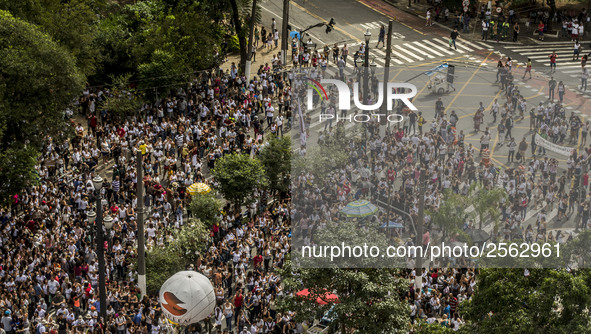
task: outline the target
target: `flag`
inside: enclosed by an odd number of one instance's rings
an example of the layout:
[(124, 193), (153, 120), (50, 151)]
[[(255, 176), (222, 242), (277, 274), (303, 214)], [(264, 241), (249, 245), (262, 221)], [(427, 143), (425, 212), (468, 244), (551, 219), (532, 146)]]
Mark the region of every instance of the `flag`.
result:
[(446, 63), (444, 63), (424, 73), (428, 76), (430, 76), (446, 68), (448, 68), (448, 64)]

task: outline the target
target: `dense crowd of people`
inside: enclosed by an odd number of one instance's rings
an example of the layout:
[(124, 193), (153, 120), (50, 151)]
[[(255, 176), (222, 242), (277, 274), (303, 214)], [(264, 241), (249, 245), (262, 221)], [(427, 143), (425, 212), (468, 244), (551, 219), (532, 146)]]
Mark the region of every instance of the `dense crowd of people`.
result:
[[(338, 221), (339, 213), (349, 202), (367, 198), (371, 203), (388, 202), (401, 210), (386, 210), (385, 206), (371, 218), (382, 224), (393, 222), (404, 226), (392, 232), (391, 244), (413, 244), (415, 231), (412, 221), (402, 211), (417, 215), (419, 202), (419, 180), (422, 169), (426, 172), (425, 208), (427, 212), (424, 224), (426, 232), (422, 239), (424, 245), (441, 241), (461, 242), (460, 234), (443, 237), (442, 229), (434, 224), (429, 212), (436, 213), (442, 205), (447, 192), (473, 197), (474, 185), (481, 189), (504, 189), (505, 194), (495, 206), (500, 216), (499, 228), (490, 232), (490, 241), (551, 242), (563, 243), (572, 238), (573, 234), (560, 228), (552, 230), (550, 226), (573, 218), (579, 227), (588, 228), (591, 223), (588, 196), (588, 168), (591, 149), (586, 143), (590, 125), (574, 113), (566, 113), (563, 103), (565, 89), (562, 83), (551, 82), (551, 89), (559, 91), (557, 96), (530, 107), (513, 79), (515, 74), (511, 58), (499, 61), (497, 78), (502, 98), (495, 99), (487, 110), (480, 101), (473, 118), (473, 132), (455, 130), (460, 119), (455, 111), (445, 108), (440, 98), (436, 103), (434, 116), (428, 116), (424, 111), (414, 112), (400, 102), (396, 111), (404, 117), (402, 122), (384, 129), (375, 118), (363, 123), (364, 133), (343, 141), (343, 146), (333, 145), (345, 131), (346, 122), (327, 119), (315, 144), (340, 149), (348, 158), (325, 175), (316, 175), (314, 171), (304, 170), (294, 180), (298, 193), (293, 195), (296, 213), (294, 237), (303, 245), (313, 245), (320, 242), (313, 237), (331, 221)], [(457, 302), (470, 297), (474, 283), (474, 272), (467, 270), (432, 270), (423, 272), (423, 290), (412, 292), (412, 318), (434, 319), (456, 329), (462, 317), (456, 311)], [(558, 160), (547, 155), (545, 145), (540, 145), (536, 137), (563, 147), (582, 148), (578, 154), (575, 148), (560, 166)], [(437, 268), (452, 266), (464, 268), (474, 265), (463, 258), (438, 258), (430, 266)], [(327, 88), (329, 104), (325, 106), (318, 100), (316, 107), (323, 110), (338, 109), (334, 103), (337, 90)], [(527, 121), (531, 132), (518, 139), (512, 131), (520, 122), (522, 126)], [(507, 160), (500, 164), (489, 156), (493, 144), (498, 152), (506, 152)], [(467, 234), (479, 228), (477, 220), (468, 218), (461, 229)], [(306, 77), (322, 78), (322, 73), (310, 68)], [(478, 139), (480, 146), (465, 141), (468, 136)], [(300, 154), (306, 155), (310, 147), (302, 147)], [(367, 105), (376, 97), (374, 91)], [(532, 69), (526, 66), (524, 76)], [(528, 217), (530, 210), (538, 213)]]
[[(137, 201), (142, 200), (146, 208), (145, 227), (147, 249), (160, 246), (168, 240), (171, 226), (180, 228), (186, 220), (189, 195), (186, 188), (196, 182), (206, 182), (215, 189), (217, 185), (209, 172), (222, 156), (235, 153), (256, 156), (264, 146), (268, 134), (282, 135), (291, 112), (289, 86), (267, 66), (262, 66), (255, 77), (249, 80), (239, 74), (233, 63), (230, 69), (202, 73), (188, 85), (165, 96), (153, 97), (153, 103), (143, 104), (136, 114), (124, 119), (104, 109), (103, 100), (112, 94), (109, 87), (88, 87), (77, 102), (66, 114), (75, 132), (74, 138), (63, 143), (48, 138), (37, 167), (39, 183), (13, 196), (11, 207), (0, 213), (2, 224), (1, 239), (2, 259), (0, 263), (2, 330), (9, 333), (156, 333), (170, 330), (171, 325), (163, 316), (156, 296), (140, 296), (134, 264), (136, 256), (138, 227), (136, 216)], [(285, 254), (289, 251), (287, 202), (281, 201), (268, 206), (263, 189), (253, 194), (258, 204), (249, 207), (249, 220), (244, 224), (241, 219), (246, 213), (226, 210), (220, 216), (220, 224), (213, 229), (210, 248), (193, 267), (211, 279), (215, 287), (217, 306), (209, 322), (214, 327), (240, 333), (294, 333), (295, 327), (290, 314), (279, 313), (274, 299), (281, 294), (280, 279), (273, 271), (282, 266)], [(95, 211), (96, 194), (92, 179), (99, 174), (105, 179), (100, 193), (104, 216), (113, 218), (113, 227), (106, 232), (107, 319), (101, 319), (98, 293), (98, 273), (95, 226), (87, 221), (89, 211)], [(143, 180), (137, 179), (136, 158), (138, 149), (142, 152)], [(142, 199), (136, 198), (136, 182), (144, 182), (146, 194)], [(191, 333), (200, 331), (198, 324), (186, 330)]]

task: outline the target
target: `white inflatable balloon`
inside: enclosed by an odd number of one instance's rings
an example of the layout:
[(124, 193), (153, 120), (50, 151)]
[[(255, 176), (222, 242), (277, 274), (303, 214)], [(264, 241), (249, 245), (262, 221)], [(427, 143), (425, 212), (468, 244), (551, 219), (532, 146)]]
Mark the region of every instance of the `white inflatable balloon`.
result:
[(166, 317), (172, 321), (181, 325), (186, 325), (198, 322), (206, 318), (213, 313), (216, 304), (216, 300), (213, 286), (207, 277), (195, 271), (181, 271), (170, 277), (162, 286), (160, 290), (160, 303), (162, 311)]

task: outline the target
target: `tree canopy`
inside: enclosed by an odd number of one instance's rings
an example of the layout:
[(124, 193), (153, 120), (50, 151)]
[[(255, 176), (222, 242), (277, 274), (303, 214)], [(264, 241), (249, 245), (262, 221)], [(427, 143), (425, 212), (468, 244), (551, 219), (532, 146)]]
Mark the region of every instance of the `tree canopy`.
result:
[(246, 203), (248, 199), (252, 199), (251, 195), (256, 188), (267, 186), (267, 181), (264, 168), (260, 160), (251, 158), (249, 155), (234, 153), (223, 157), (216, 161), (215, 166), (212, 173), (219, 184), (219, 188), (224, 197), (238, 206)]
[(7, 181), (0, 186), (0, 192), (5, 199), (7, 195), (20, 190), (34, 178), (34, 167), (36, 159), (46, 135), (51, 135), (56, 140), (61, 138), (60, 134), (68, 130), (64, 117), (65, 110), (74, 97), (78, 95), (84, 86), (84, 77), (76, 66), (76, 61), (68, 51), (35, 26), (17, 18), (5, 11), (0, 11), (0, 178)]
[(589, 274), (588, 270), (575, 273), (562, 269), (529, 269), (529, 276), (525, 275), (525, 269), (493, 268), (482, 269), (478, 277), (475, 293), (471, 300), (460, 303), (460, 311), (463, 315), (467, 323), (465, 333), (577, 333), (588, 332), (589, 322), (588, 310), (590, 305), (589, 288), (588, 282)]
[[(399, 276), (398, 270), (385, 268), (380, 269), (372, 268), (352, 269), (328, 268), (295, 269), (289, 261), (280, 273), (284, 279), (283, 284), (287, 293), (292, 293), (280, 300), (280, 308), (296, 312), (296, 321), (309, 321), (322, 316), (330, 310), (334, 313), (333, 320), (330, 325), (333, 330), (347, 333), (351, 330), (356, 330), (360, 333), (406, 333), (409, 322), (408, 313), (408, 306), (401, 296), (405, 290), (405, 282), (395, 277)], [(316, 303), (317, 297), (324, 297), (328, 293), (334, 293), (338, 298), (338, 302), (330, 301), (322, 306)], [(303, 289), (308, 289), (309, 293), (308, 297), (300, 297), (294, 294)]]

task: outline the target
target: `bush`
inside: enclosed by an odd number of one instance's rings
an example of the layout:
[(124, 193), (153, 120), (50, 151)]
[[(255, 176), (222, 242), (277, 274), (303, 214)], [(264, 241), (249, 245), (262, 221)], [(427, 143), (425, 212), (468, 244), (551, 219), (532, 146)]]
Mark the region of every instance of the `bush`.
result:
[(228, 53), (237, 52), (241, 51), (240, 50), (239, 40), (237, 35), (232, 35), (228, 40)]
[(204, 223), (208, 228), (212, 226), (218, 221), (218, 216), (222, 207), (221, 201), (211, 194), (196, 194), (192, 196), (192, 200), (190, 204), (189, 203), (189, 208), (194, 217), (198, 219)]

